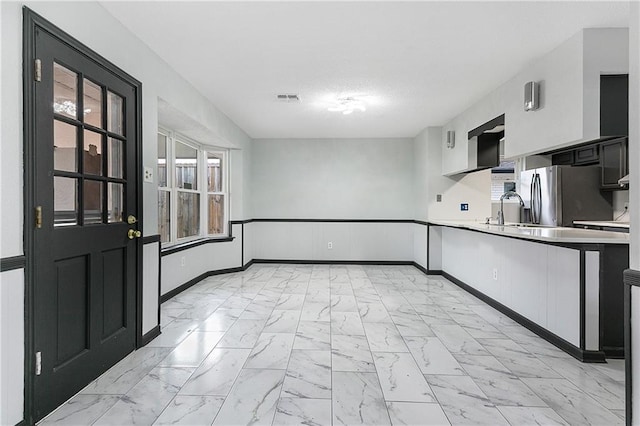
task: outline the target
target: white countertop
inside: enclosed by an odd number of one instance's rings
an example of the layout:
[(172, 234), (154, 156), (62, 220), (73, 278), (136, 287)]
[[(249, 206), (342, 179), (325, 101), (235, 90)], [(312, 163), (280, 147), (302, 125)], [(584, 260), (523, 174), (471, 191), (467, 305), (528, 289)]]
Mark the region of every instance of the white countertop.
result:
[(471, 221), (457, 221), (429, 220), (430, 224), (462, 228), (502, 236), (519, 238), (529, 240), (563, 243), (583, 243), (606, 244), (629, 244), (629, 234), (625, 233), (575, 228), (557, 227), (520, 227), (508, 226)]
[(574, 225), (596, 226), (629, 229), (630, 225), (630, 222), (614, 221), (573, 221)]

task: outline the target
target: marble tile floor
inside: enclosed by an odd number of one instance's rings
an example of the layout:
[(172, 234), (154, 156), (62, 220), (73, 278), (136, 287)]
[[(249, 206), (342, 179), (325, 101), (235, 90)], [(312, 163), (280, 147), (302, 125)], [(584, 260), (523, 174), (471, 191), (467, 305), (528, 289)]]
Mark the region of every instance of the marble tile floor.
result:
[(208, 278), (161, 305), (162, 335), (120, 362), (43, 420), (41, 424), (87, 425), (296, 425), (444, 425), (448, 424), (525, 425), (624, 425), (624, 361), (612, 360), (606, 364), (582, 364), (440, 276), (428, 276), (411, 266), (309, 265), (268, 265), (252, 265), (247, 271)]

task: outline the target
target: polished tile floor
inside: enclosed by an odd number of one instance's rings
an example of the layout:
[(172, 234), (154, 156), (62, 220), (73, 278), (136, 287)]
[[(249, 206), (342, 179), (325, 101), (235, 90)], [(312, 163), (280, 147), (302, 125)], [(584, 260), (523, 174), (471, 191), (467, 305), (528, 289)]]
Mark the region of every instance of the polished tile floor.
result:
[(410, 266), (290, 265), (254, 265), (245, 272), (211, 277), (162, 305), (162, 335), (143, 348), (128, 356), (48, 417), (43, 423), (112, 425), (165, 424), (203, 425), (288, 424), (323, 425), (355, 424), (376, 425), (506, 424), (517, 425), (540, 424), (611, 425), (624, 423), (624, 363), (582, 364), (440, 276), (428, 276)]

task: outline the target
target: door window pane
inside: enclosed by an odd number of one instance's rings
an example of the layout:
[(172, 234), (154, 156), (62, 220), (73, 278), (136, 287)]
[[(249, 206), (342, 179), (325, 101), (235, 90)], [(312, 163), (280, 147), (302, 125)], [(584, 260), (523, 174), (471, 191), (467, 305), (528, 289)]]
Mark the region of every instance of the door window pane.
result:
[(208, 197), (208, 234), (222, 234), (224, 231), (224, 195), (213, 195), (209, 194)]
[(199, 206), (200, 201), (199, 194), (178, 191), (177, 210), (177, 237), (182, 238), (197, 235), (199, 234), (200, 215)]
[(158, 206), (158, 214), (159, 232), (161, 236), (161, 242), (166, 242), (170, 241), (170, 192), (166, 191), (160, 190), (158, 195), (159, 199)]
[(54, 169), (64, 171), (77, 172), (77, 127), (54, 119)]
[(107, 97), (107, 127), (108, 131), (115, 133), (119, 135), (124, 135), (124, 123), (123, 98), (109, 91)]
[(222, 160), (221, 155), (207, 152), (207, 168), (208, 188), (208, 192), (222, 192)]
[(73, 178), (59, 177), (57, 175), (54, 179), (54, 226), (60, 226), (77, 225), (78, 221), (78, 201), (77, 197), (78, 191), (78, 180)]
[(175, 145), (176, 187), (183, 189), (190, 189), (197, 190), (197, 149), (176, 141)]
[(83, 100), (83, 108), (84, 122), (93, 126), (101, 128), (103, 127), (102, 122), (102, 88), (98, 85), (85, 78), (83, 85), (83, 91), (84, 95)]
[(102, 175), (102, 135), (98, 133), (87, 130), (84, 130), (84, 149), (83, 153), (84, 169), (84, 174)]
[(54, 91), (53, 108), (54, 112), (68, 117), (77, 118), (77, 74), (61, 65), (54, 63), (53, 72), (54, 70)]
[(124, 185), (119, 183), (108, 182), (108, 205), (107, 218), (109, 223), (121, 222), (123, 221), (124, 207)]
[(123, 178), (124, 176), (123, 172), (124, 158), (124, 142), (120, 140), (113, 138), (108, 138), (107, 146), (108, 176), (116, 178)]
[(161, 187), (166, 187), (167, 185), (167, 136), (161, 134), (157, 134), (158, 154), (158, 185)]
[(83, 202), (84, 206), (84, 224), (89, 224), (102, 223), (102, 181), (86, 180), (84, 182)]

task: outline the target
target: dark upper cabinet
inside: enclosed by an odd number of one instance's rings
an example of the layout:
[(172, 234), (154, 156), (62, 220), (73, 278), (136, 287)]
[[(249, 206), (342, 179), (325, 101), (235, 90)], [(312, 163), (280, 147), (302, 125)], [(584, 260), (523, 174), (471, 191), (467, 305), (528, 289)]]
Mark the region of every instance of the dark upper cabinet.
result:
[(602, 75), (600, 78), (600, 137), (615, 136), (624, 136), (628, 135), (629, 102), (628, 99), (628, 74), (620, 75)]
[(601, 143), (600, 148), (600, 164), (602, 168), (602, 176), (601, 189), (622, 189), (618, 183), (619, 179), (628, 174), (628, 155), (627, 157), (628, 142), (627, 137), (615, 139)]
[(599, 153), (600, 149), (599, 144), (592, 144), (590, 145), (584, 146), (577, 148), (552, 154), (552, 165), (585, 165), (598, 164), (599, 160)]

